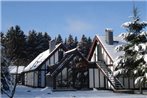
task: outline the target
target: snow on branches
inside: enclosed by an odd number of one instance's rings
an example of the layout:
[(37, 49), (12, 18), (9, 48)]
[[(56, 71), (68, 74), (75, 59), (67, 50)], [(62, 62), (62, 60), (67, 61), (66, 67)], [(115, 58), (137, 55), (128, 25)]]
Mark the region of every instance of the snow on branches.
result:
[(121, 56), (116, 58), (116, 59), (113, 64), (114, 64), (114, 74), (115, 76), (121, 74), (123, 75), (128, 74), (131, 76), (133, 76), (132, 75), (137, 77), (136, 81), (135, 79), (135, 84), (137, 84), (139, 82), (147, 81), (147, 32), (143, 30), (147, 25), (147, 23), (146, 21), (142, 21), (142, 23), (137, 15), (136, 10), (135, 8), (135, 11), (134, 16), (132, 21), (123, 23), (122, 26), (123, 27), (125, 28), (127, 32), (125, 33), (120, 34), (119, 37), (120, 37), (127, 42), (125, 45), (122, 45), (116, 46), (115, 50), (119, 52), (120, 51), (124, 51), (124, 54)]
[(144, 60), (147, 64), (147, 54), (145, 54), (144, 56)]
[(147, 26), (147, 21), (143, 21), (141, 22), (137, 19), (135, 20), (134, 20), (131, 22), (126, 22), (122, 24), (122, 27), (127, 28), (131, 28), (129, 27), (135, 26), (142, 27), (143, 28)]
[(115, 49), (117, 52), (125, 50), (124, 49), (125, 45), (119, 45), (115, 47)]
[(136, 43), (134, 46), (134, 51), (141, 53), (142, 52), (147, 52), (147, 43), (141, 43), (137, 45)]

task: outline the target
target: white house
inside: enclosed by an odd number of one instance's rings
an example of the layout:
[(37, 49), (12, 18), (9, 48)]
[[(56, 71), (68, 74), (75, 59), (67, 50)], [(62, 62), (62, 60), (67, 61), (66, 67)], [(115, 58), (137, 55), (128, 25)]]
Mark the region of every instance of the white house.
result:
[(36, 87), (45, 87), (47, 83), (46, 84), (47, 79), (46, 78), (46, 74), (50, 71), (50, 67), (54, 65), (60, 61), (62, 59), (64, 51), (66, 51), (66, 49), (62, 43), (61, 43), (57, 45), (55, 45), (55, 41), (53, 39), (50, 43), (50, 48), (47, 50), (41, 53), (26, 67), (25, 68), (23, 72), (25, 76), (25, 83), (23, 83), (27, 86)]
[[(90, 66), (89, 71), (89, 86), (90, 88), (107, 89), (119, 90), (122, 89), (138, 89), (138, 85), (134, 85), (134, 83), (135, 77), (118, 77), (118, 78), (113, 76), (113, 63), (116, 57), (117, 57), (123, 54), (123, 52), (117, 52), (115, 49), (116, 46), (121, 44), (125, 44), (126, 42), (120, 38), (116, 36), (113, 36), (113, 31), (110, 29), (106, 29), (105, 31), (106, 35), (104, 36), (99, 36), (97, 34), (94, 38), (92, 46), (88, 56), (88, 60), (92, 62), (94, 62), (97, 64), (94, 66)], [(147, 89), (147, 85), (145, 83), (142, 87)]]
[(77, 48), (75, 48), (70, 50), (69, 50), (65, 52), (63, 58), (60, 62), (56, 64), (52, 71), (49, 72), (47, 76), (49, 81), (47, 82), (49, 83), (48, 86), (52, 88), (54, 90), (62, 90), (69, 89), (67, 90), (76, 89), (88, 89), (88, 67), (89, 63), (85, 57), (83, 57), (83, 55), (79, 52)]
[(12, 77), (12, 82), (15, 83), (16, 79), (16, 74), (17, 76), (18, 83), (23, 84), (24, 82), (24, 75), (22, 73), (25, 67), (26, 66), (16, 66), (12, 65), (14, 66), (9, 66), (9, 71)]

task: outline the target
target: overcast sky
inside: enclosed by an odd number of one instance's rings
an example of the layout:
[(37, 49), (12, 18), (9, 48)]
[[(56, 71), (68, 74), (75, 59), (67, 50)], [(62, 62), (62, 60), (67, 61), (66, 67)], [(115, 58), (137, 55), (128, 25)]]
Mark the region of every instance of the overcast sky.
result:
[[(28, 34), (29, 30), (33, 30), (33, 29), (39, 32), (48, 32), (51, 37), (55, 37), (60, 33), (63, 38), (69, 36), (67, 35), (72, 34), (73, 36), (77, 36), (79, 40), (83, 34), (92, 38), (97, 34), (100, 35), (104, 35), (104, 29), (107, 28), (111, 28), (114, 30), (114, 34), (117, 35), (125, 31), (126, 30), (121, 27), (121, 24), (131, 19), (128, 17), (132, 15), (133, 2), (131, 1), (118, 1), (120, 2), (112, 1), (89, 1), (85, 0), (87, 1), (69, 1), (71, 2), (64, 1), (60, 2), (60, 1), (53, 2), (53, 1), (25, 1), (21, 2), (17, 1), (10, 2), (12, 1), (2, 1), (1, 4), (2, 5), (1, 10), (1, 21), (2, 19), (1, 26), (2, 24), (1, 29), (4, 33), (5, 32), (12, 26), (19, 25), (23, 31), (27, 34)], [(135, 1), (135, 5), (138, 7), (140, 16), (142, 20), (147, 21), (147, 1)]]

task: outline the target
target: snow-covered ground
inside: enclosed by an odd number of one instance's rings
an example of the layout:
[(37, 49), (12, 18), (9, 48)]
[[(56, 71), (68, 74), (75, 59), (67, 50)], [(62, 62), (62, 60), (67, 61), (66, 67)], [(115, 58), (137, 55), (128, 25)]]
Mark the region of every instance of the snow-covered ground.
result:
[[(22, 86), (17, 86), (16, 93), (14, 97), (15, 98), (55, 98), (59, 97), (66, 98), (86, 98), (84, 97), (89, 98), (147, 98), (147, 95), (133, 94), (115, 93), (111, 92), (113, 91), (105, 90), (96, 90), (80, 91), (63, 91), (53, 92), (48, 88), (43, 88), (45, 89), (39, 88), (33, 88)], [(2, 98), (9, 98), (5, 95), (2, 95)]]

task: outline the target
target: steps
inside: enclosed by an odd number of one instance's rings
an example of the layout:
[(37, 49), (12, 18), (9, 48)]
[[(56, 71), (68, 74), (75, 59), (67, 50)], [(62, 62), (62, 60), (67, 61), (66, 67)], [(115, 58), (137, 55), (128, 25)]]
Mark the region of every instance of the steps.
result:
[(113, 92), (118, 93), (123, 93), (134, 94), (134, 91), (132, 90), (123, 89), (121, 90), (116, 90)]
[(104, 62), (101, 61), (99, 62), (98, 63), (107, 76), (114, 86), (115, 89), (122, 89), (124, 87), (119, 80), (115, 77), (113, 75), (112, 71), (106, 66)]
[(133, 91), (131, 90), (124, 89), (124, 87), (122, 83), (117, 79), (118, 78), (113, 76), (113, 72), (109, 69), (103, 61), (98, 61), (96, 64), (97, 66), (104, 75), (108, 80), (112, 86), (113, 91), (119, 93), (133, 93)]

